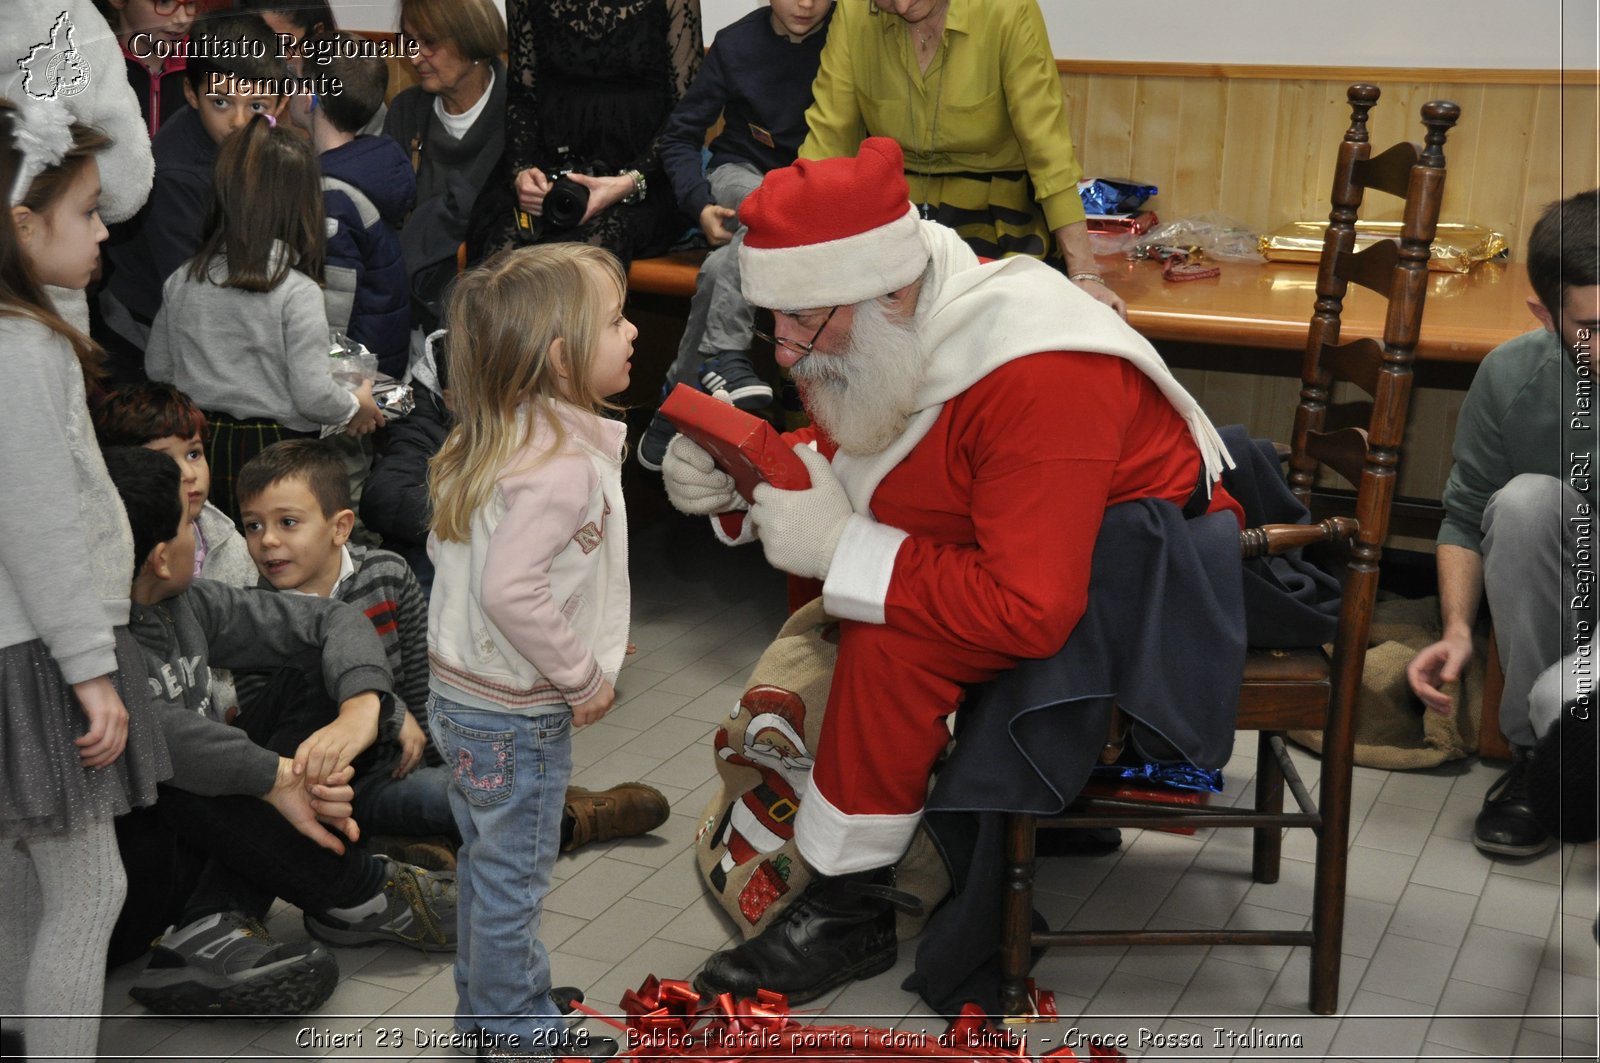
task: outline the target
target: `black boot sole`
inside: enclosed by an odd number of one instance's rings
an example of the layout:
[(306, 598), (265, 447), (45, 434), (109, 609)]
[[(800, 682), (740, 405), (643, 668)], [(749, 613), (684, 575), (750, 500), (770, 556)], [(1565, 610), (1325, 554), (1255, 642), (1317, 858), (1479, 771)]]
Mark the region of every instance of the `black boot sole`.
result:
[[(823, 982), (785, 995), (791, 1005), (807, 1003), (842, 985), (874, 976), (890, 969), (898, 959), (898, 941), (885, 949), (864, 958), (849, 966), (840, 969)], [(694, 977), (692, 985), (704, 997), (712, 997), (729, 990), (717, 987), (707, 982), (703, 970)]]
[(268, 1017), (301, 1015), (320, 1007), (332, 994), (339, 980), (338, 964), (332, 955), (325, 952), (317, 956), (299, 958), (282, 968), (263, 973), (257, 978), (216, 986), (197, 981), (178, 982), (168, 985), (130, 988), (129, 993), (134, 1000), (156, 1013), (194, 1015), (250, 1015)]

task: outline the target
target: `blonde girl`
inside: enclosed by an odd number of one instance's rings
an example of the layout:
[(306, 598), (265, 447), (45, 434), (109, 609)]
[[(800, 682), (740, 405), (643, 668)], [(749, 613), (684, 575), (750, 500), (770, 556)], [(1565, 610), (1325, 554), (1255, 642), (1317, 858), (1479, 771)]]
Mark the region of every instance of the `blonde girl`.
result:
[(200, 252), (164, 282), (162, 306), (153, 323), (144, 366), (151, 379), (174, 384), (206, 413), (210, 429), (206, 456), (212, 472), (210, 501), (239, 524), (234, 482), (238, 468), (266, 447), (282, 439), (314, 435), (327, 426), (344, 426), (351, 435), (367, 435), (383, 423), (367, 381), (352, 395), (329, 372), (330, 337), (322, 287), (326, 235), (318, 162), (308, 141), (266, 116), (258, 116), (222, 142), (216, 165), (213, 201)]
[(538, 939), (539, 916), (560, 844), (560, 822), (571, 765), (570, 731), (598, 719), (611, 707), (628, 631), (627, 533), (620, 478), (625, 425), (603, 416), (607, 397), (627, 387), (635, 328), (623, 315), (624, 273), (612, 254), (587, 244), (550, 244), (502, 252), (459, 279), (448, 311), (452, 397), (457, 424), (430, 466), (433, 529), (428, 548), (437, 569), (430, 604), (430, 727), (454, 774), (449, 800), (464, 842), (458, 856), (459, 918), (457, 1025), (464, 1034), (482, 1030), (481, 1047), (535, 1054), (585, 1053), (581, 1043), (564, 1042), (560, 1012), (551, 1000), (549, 955)]
[(98, 347), (58, 317), (41, 285), (82, 290), (98, 265), (98, 245), (108, 235), (98, 215), (100, 180), (95, 154), (110, 145), (103, 134), (76, 124), (56, 101), (29, 101), (25, 112), (0, 99), (0, 189), (9, 207), (0, 219), (0, 455), (0, 712), (0, 957), (0, 1014), (32, 1016), (22, 1022), (30, 1057), (84, 1059), (95, 1055), (107, 943), (127, 887), (112, 825), (115, 816), (155, 800), (155, 783), (171, 773), (165, 745), (149, 715), (142, 657), (127, 630), (134, 549), (129, 523), (94, 441), (85, 395), (98, 376)]

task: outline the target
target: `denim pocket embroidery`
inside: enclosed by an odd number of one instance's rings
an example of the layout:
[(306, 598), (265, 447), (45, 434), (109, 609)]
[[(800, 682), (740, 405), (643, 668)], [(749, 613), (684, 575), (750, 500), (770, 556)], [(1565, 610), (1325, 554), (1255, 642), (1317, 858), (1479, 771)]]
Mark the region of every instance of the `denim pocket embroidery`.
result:
[(511, 797), (515, 770), (515, 736), (513, 731), (486, 732), (464, 728), (447, 719), (440, 719), (453, 747), (453, 777), (455, 784), (471, 804), (482, 806), (494, 804)]

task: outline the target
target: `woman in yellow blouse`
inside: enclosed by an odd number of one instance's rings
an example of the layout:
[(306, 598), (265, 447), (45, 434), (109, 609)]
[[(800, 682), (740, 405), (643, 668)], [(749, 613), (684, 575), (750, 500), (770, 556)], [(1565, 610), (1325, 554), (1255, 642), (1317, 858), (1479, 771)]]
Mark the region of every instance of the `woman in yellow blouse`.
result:
[(1063, 259), (1068, 276), (1090, 295), (1124, 313), (1123, 301), (1105, 285), (1095, 265), (1076, 183), (1083, 174), (1075, 158), (1059, 78), (1037, 0), (840, 0), (835, 10), (807, 118), (809, 133), (799, 157), (815, 159), (854, 154), (866, 136), (890, 136), (902, 145), (912, 199), (927, 217), (955, 228), (979, 255)]

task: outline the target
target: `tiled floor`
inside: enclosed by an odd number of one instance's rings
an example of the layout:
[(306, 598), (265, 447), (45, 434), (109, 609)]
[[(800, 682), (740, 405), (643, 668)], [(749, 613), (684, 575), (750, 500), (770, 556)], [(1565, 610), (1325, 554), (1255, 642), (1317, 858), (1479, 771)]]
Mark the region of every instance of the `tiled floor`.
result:
[[(1497, 769), (1473, 762), (1410, 775), (1358, 769), (1340, 1015), (1307, 1014), (1307, 955), (1282, 948), (1102, 949), (1052, 952), (1034, 970), (1038, 983), (1055, 991), (1062, 1022), (1025, 1027), (1035, 1053), (1090, 1037), (1125, 1038), (1129, 1057), (1148, 1059), (1596, 1059), (1596, 849), (1565, 847), (1528, 862), (1489, 861), (1469, 842), (1473, 816)], [(702, 524), (666, 517), (634, 522), (635, 655), (620, 678), (618, 708), (574, 739), (575, 782), (589, 787), (642, 778), (669, 794), (675, 815), (652, 837), (592, 847), (560, 859), (542, 930), (560, 982), (584, 986), (591, 1003), (607, 1011), (647, 974), (687, 977), (735, 931), (702, 895), (690, 847), (697, 819), (714, 787), (708, 736), (733, 704), (754, 661), (782, 621), (784, 589), (753, 547), (731, 552), (713, 545)], [(398, 948), (336, 950), (344, 980), (319, 1014), (289, 1021), (179, 1021), (145, 1015), (125, 992), (137, 970), (125, 966), (110, 975), (100, 1051), (110, 1057), (179, 1059), (459, 1058), (448, 1047), (428, 1047), (429, 1032), (450, 1030), (454, 999), (449, 961)], [(1121, 852), (1095, 858), (1047, 860), (1040, 866), (1041, 907), (1079, 927), (1134, 917), (1205, 927), (1303, 927), (1309, 916), (1310, 835), (1290, 834), (1282, 882), (1268, 887), (1249, 882), (1247, 831), (1197, 835), (1126, 832)], [(943, 1024), (900, 987), (913, 950), (906, 946), (895, 970), (835, 993), (815, 1010), (825, 1020), (939, 1032)], [(1244, 794), (1254, 770), (1252, 737), (1227, 768), (1229, 796)], [(287, 939), (303, 936), (298, 912), (282, 907), (270, 924)], [(1310, 778), (1317, 762), (1300, 756)]]

